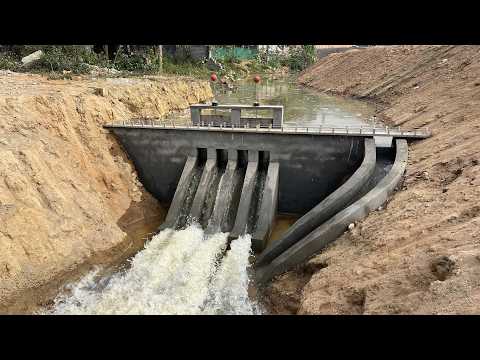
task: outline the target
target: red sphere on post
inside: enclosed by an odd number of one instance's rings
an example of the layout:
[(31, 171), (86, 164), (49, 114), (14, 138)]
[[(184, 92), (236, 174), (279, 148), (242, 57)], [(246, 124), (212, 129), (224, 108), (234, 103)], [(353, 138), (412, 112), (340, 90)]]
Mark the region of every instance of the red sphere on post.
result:
[(217, 75), (214, 73), (212, 73), (210, 77), (211, 81), (215, 82), (217, 79)]
[(255, 83), (259, 83), (261, 79), (260, 76), (256, 75), (253, 79)]

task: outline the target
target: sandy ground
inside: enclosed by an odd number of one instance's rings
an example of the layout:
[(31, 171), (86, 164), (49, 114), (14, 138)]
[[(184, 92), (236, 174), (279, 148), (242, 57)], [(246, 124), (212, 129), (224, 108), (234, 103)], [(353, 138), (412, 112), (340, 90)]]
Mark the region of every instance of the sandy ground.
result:
[(280, 276), (269, 288), (271, 299), (279, 313), (324, 314), (471, 314), (480, 312), (480, 52), (480, 46), (395, 46), (391, 47), (376, 47), (331, 55), (318, 61), (299, 78), (301, 83), (329, 93), (358, 97), (377, 105), (377, 116), (392, 125), (408, 128), (431, 128), (434, 135), (428, 139), (410, 143), (408, 168), (403, 188), (395, 194), (383, 209), (373, 213), (298, 270)]
[(52, 297), (63, 283), (74, 278), (94, 265), (106, 263), (136, 251), (143, 245), (142, 239), (162, 221), (165, 213), (154, 198), (145, 191), (138, 180), (133, 166), (114, 138), (101, 126), (107, 122), (142, 117), (161, 117), (173, 110), (185, 109), (189, 104), (209, 99), (212, 95), (209, 83), (186, 78), (168, 77), (58, 80), (49, 80), (39, 75), (15, 73), (0, 71), (0, 313), (22, 313), (31, 311)]

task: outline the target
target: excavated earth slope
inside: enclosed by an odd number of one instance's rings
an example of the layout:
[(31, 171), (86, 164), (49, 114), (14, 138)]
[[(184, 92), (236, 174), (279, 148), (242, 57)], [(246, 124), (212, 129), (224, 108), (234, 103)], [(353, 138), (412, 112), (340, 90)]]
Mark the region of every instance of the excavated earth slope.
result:
[(208, 83), (187, 78), (170, 77), (58, 80), (49, 80), (39, 75), (5, 72), (0, 72), (0, 312), (28, 312), (52, 297), (61, 285), (92, 265), (106, 263), (121, 257), (142, 245), (142, 239), (163, 220), (164, 212), (157, 202), (140, 184), (132, 165), (117, 142), (102, 126), (106, 122), (142, 117), (161, 117), (169, 112), (186, 108), (190, 104), (210, 99), (212, 92)]
[(398, 314), (471, 314), (480, 312), (480, 46), (392, 46), (355, 50), (329, 56), (320, 60), (301, 75), (300, 82), (322, 91), (347, 96), (359, 97), (377, 104), (377, 116), (391, 125), (413, 128), (430, 127), (434, 135), (429, 139), (411, 143), (409, 147), (409, 161), (403, 188), (393, 196), (386, 207), (371, 214), (303, 267), (282, 276), (273, 283), (269, 291), (278, 312), (297, 312), (301, 314), (373, 314), (377, 313)]

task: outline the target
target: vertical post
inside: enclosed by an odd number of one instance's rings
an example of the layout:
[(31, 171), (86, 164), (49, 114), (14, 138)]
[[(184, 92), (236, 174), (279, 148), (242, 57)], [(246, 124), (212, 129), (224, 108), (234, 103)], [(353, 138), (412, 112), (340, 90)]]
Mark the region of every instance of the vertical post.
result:
[(200, 108), (192, 107), (190, 107), (191, 115), (191, 120), (192, 124), (197, 125), (195, 124), (200, 124), (201, 113), (200, 115), (201, 110)]
[(283, 107), (279, 108), (274, 108), (273, 111), (273, 127), (277, 128), (281, 128), (283, 125)]
[(163, 71), (163, 45), (158, 45), (157, 49), (157, 53), (159, 64), (159, 73), (162, 73)]
[(107, 59), (109, 59), (109, 50), (108, 45), (103, 45), (103, 50), (105, 54)]
[(240, 127), (241, 111), (241, 109), (231, 109), (230, 114), (230, 119), (232, 127)]

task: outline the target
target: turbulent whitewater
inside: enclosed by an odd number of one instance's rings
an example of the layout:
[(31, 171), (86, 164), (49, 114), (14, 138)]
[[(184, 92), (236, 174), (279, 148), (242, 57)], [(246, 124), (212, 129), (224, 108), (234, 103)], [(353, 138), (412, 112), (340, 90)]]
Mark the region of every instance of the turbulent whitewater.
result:
[(199, 225), (195, 224), (181, 230), (166, 229), (155, 236), (132, 260), (129, 269), (98, 281), (98, 270), (90, 273), (75, 285), (69, 286), (69, 294), (59, 296), (55, 301), (54, 308), (48, 313), (59, 314), (258, 314), (262, 312), (258, 304), (248, 298), (249, 279), (248, 274), (251, 239), (249, 234), (232, 241), (230, 248), (226, 252), (228, 233), (206, 235)]

